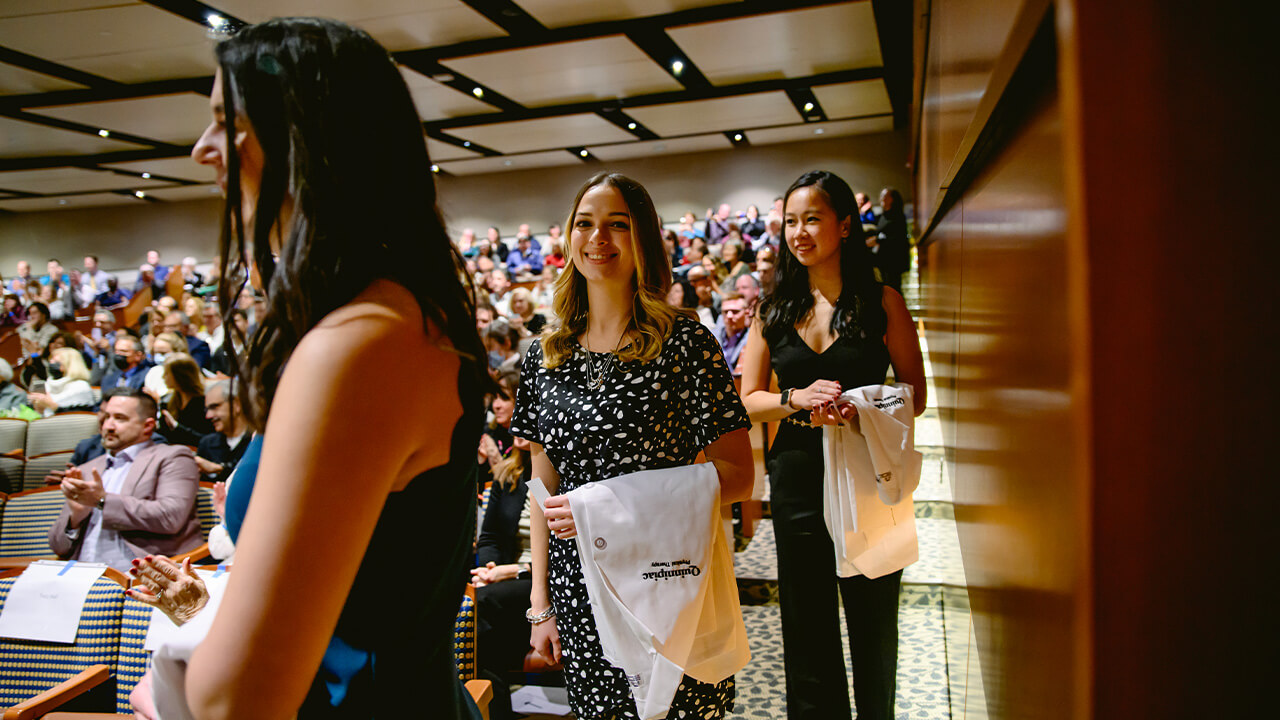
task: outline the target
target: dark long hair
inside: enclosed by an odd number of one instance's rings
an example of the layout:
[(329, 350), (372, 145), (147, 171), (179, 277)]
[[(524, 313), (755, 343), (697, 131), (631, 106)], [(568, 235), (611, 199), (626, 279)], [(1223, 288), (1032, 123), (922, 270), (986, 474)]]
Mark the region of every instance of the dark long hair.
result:
[[(376, 279), (387, 278), (404, 286), (415, 296), (426, 321), (441, 327), (482, 388), (490, 383), (482, 359), (485, 355), (473, 322), (474, 308), (462, 258), (448, 239), (436, 200), (436, 189), (420, 121), (404, 81), (386, 50), (365, 32), (331, 20), (286, 17), (251, 26), (217, 45), (216, 56), (222, 73), (227, 137), (227, 193), (220, 247), (223, 272), (219, 292), (225, 327), (239, 335), (232, 320), (233, 303), (250, 274), (250, 262), (255, 264), (267, 293), (267, 309), (248, 343), (242, 366), (231, 362), (232, 375), (241, 374), (240, 397), (247, 419), (259, 431), (264, 427), (282, 370), (303, 335), (328, 313), (351, 301)], [(263, 168), (252, 228), (246, 231), (241, 214), (240, 162), (234, 144), (236, 121), (248, 121), (263, 150)], [(273, 257), (269, 237), (286, 197), (293, 203), (289, 226), (278, 228), (283, 239), (279, 259)]]
[[(785, 192), (784, 205), (796, 190), (812, 186), (821, 191), (839, 221), (850, 219), (850, 234), (840, 247), (840, 265), (843, 291), (833, 307), (830, 332), (842, 337), (882, 337), (887, 322), (882, 302), (882, 284), (875, 279), (872, 257), (863, 240), (856, 201), (848, 184), (836, 175), (825, 171), (811, 171), (798, 178)], [(801, 322), (813, 308), (814, 302), (810, 286), (808, 269), (794, 256), (787, 242), (782, 242), (775, 271), (775, 287), (762, 301), (759, 312), (764, 337), (772, 342), (780, 335)]]

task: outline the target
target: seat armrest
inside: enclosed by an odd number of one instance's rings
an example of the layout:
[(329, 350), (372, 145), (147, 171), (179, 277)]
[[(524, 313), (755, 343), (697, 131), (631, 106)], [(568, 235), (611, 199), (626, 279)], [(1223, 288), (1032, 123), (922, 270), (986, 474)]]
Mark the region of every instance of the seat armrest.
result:
[(466, 689), (478, 707), (484, 720), (489, 720), (489, 706), (494, 696), (494, 692), (491, 681), (478, 679), (466, 681), (465, 685)]
[(13, 706), (4, 711), (3, 720), (25, 720), (38, 718), (103, 683), (111, 677), (111, 669), (106, 665), (94, 665), (52, 688), (28, 700)]

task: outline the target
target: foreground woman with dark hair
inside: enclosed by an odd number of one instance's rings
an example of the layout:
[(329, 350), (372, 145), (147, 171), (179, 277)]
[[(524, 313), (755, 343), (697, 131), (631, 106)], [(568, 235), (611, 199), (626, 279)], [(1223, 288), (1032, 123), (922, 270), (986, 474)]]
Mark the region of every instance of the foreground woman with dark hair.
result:
[[(208, 634), (190, 660), (184, 688), (191, 713), (198, 718), (298, 717), (409, 717), (429, 707), (433, 717), (463, 717), (468, 713), (452, 658), (452, 625), (463, 591), (474, 529), (474, 456), (482, 421), (481, 393), (488, 380), (460, 260), (443, 230), (421, 126), (403, 79), (386, 51), (364, 32), (324, 19), (278, 19), (247, 28), (217, 46), (218, 69), (211, 98), (214, 120), (193, 150), (195, 160), (213, 167), (226, 194), (219, 294), (226, 326), (232, 333), (231, 304), (249, 275), (260, 276), (268, 301), (241, 368), (240, 402), (254, 430), (264, 431), (259, 477), (238, 537), (235, 570)], [(368, 378), (406, 376), (432, 381), (403, 383), (394, 401), (369, 407)], [(403, 556), (425, 541), (432, 551), (408, 566)]]
[[(841, 178), (826, 172), (809, 172), (795, 181), (784, 196), (785, 243), (780, 252), (774, 290), (763, 300), (743, 353), (742, 396), (753, 421), (782, 421), (768, 457), (773, 521), (777, 548), (788, 718), (849, 718), (850, 711), (838, 623), (837, 588), (845, 609), (858, 719), (893, 718), (897, 652), (897, 607), (901, 570), (873, 579), (861, 576), (836, 579), (835, 548), (823, 519), (824, 458), (820, 425), (853, 418), (850, 405), (839, 408), (833, 402), (847, 389), (884, 383), (890, 363), (897, 382), (913, 385), (916, 416), (925, 409), (926, 393), (922, 356), (915, 327), (900, 293), (875, 280), (872, 259), (862, 237), (854, 195)], [(770, 372), (776, 372), (781, 393), (770, 392)]]

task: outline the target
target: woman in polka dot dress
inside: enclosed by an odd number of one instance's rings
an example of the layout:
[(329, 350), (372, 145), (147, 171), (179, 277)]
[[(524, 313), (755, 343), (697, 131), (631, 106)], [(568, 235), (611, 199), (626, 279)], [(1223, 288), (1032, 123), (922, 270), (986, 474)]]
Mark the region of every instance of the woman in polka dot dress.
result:
[[(534, 503), (532, 523), (533, 584), (531, 594), (532, 646), (542, 654), (563, 662), (571, 707), (580, 719), (638, 718), (624, 673), (603, 658), (574, 540), (575, 526), (565, 493), (584, 484), (637, 471), (689, 465), (703, 451), (719, 472), (722, 504), (748, 498), (754, 473), (747, 430), (750, 424), (714, 336), (695, 319), (664, 303), (672, 279), (653, 203), (644, 188), (626, 176), (602, 173), (590, 179), (577, 194), (571, 215), (567, 266), (556, 286), (554, 309), (562, 324), (531, 347), (526, 358), (511, 433), (531, 441), (533, 477), (543, 479), (551, 493), (545, 514)], [(732, 676), (714, 685), (684, 677), (668, 718), (720, 719), (733, 709), (734, 685)]]

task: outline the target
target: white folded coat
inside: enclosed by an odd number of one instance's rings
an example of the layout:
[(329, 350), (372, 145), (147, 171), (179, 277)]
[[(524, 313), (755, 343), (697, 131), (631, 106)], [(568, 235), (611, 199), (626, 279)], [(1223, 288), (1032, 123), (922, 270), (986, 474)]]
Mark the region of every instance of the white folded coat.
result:
[(835, 545), (837, 573), (841, 578), (861, 574), (873, 579), (901, 569), (918, 560), (918, 547), (911, 494), (919, 483), (922, 455), (914, 449), (914, 420), (913, 389), (909, 384), (864, 386), (846, 391), (841, 397), (857, 408), (859, 422), (838, 426), (824, 426), (824, 520)]
[[(665, 717), (685, 673), (701, 682), (718, 683), (742, 669), (750, 658), (731, 557), (720, 524), (718, 478), (712, 463), (638, 472), (588, 484), (567, 493), (577, 530), (577, 543), (591, 606), (605, 659), (625, 672), (641, 718)], [(535, 498), (544, 504), (547, 494), (539, 479), (528, 483)]]

